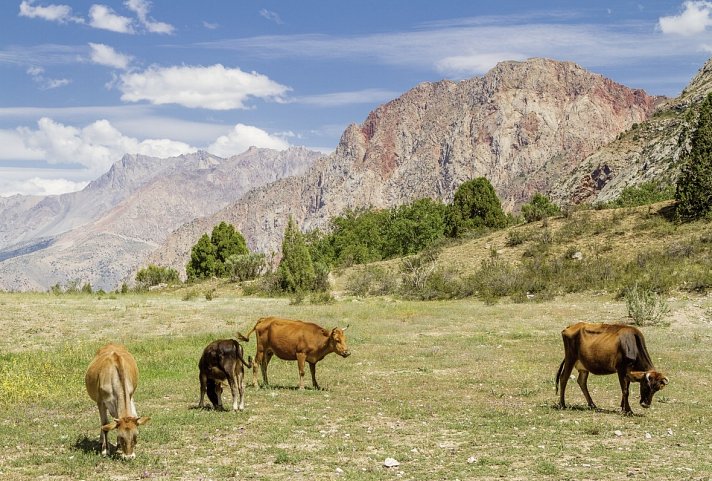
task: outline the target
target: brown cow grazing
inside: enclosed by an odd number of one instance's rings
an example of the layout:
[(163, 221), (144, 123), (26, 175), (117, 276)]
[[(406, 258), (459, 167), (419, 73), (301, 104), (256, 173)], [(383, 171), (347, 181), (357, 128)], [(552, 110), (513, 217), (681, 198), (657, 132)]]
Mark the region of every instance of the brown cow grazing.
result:
[(646, 409), (651, 405), (654, 394), (668, 384), (668, 378), (656, 370), (647, 351), (643, 335), (638, 329), (632, 326), (590, 323), (581, 322), (570, 326), (562, 331), (565, 355), (556, 376), (557, 393), (560, 385), (560, 395), (559, 408), (565, 408), (565, 391), (568, 380), (573, 368), (579, 372), (577, 381), (591, 409), (596, 408), (587, 388), (587, 380), (589, 373), (600, 375), (617, 373), (622, 391), (621, 409), (627, 414), (632, 414), (628, 399), (630, 382), (640, 382), (640, 405)]
[(316, 363), (323, 359), (327, 354), (334, 352), (343, 357), (348, 357), (350, 353), (346, 345), (345, 328), (334, 328), (330, 331), (313, 323), (296, 320), (292, 320), (275, 317), (266, 317), (258, 320), (252, 330), (245, 336), (238, 333), (240, 339), (247, 342), (252, 332), (256, 332), (256, 352), (253, 367), (253, 384), (257, 388), (257, 364), (261, 368), (264, 385), (268, 385), (267, 367), (273, 355), (285, 360), (297, 360), (299, 373), (299, 389), (304, 389), (304, 362), (309, 363), (313, 385), (315, 389), (319, 389), (315, 374)]
[[(87, 391), (92, 400), (96, 402), (99, 412), (102, 426), (100, 435), (102, 455), (108, 455), (108, 432), (117, 428), (117, 445), (121, 450), (121, 456), (126, 459), (131, 459), (135, 457), (134, 449), (137, 441), (138, 427), (148, 422), (150, 417), (138, 417), (133, 399), (133, 395), (138, 383), (138, 369), (134, 358), (123, 345), (108, 344), (97, 351), (86, 372), (85, 381)], [(111, 422), (108, 415), (112, 417)]]
[[(200, 398), (199, 407), (203, 408), (206, 391), (210, 401), (215, 409), (223, 409), (222, 402), (222, 382), (226, 380), (231, 389), (233, 402), (233, 411), (244, 410), (244, 370), (243, 365), (249, 368), (252, 367), (252, 360), (244, 361), (244, 352), (242, 347), (237, 341), (230, 339), (212, 341), (204, 350), (199, 362)], [(239, 405), (237, 399), (236, 388), (239, 393)]]

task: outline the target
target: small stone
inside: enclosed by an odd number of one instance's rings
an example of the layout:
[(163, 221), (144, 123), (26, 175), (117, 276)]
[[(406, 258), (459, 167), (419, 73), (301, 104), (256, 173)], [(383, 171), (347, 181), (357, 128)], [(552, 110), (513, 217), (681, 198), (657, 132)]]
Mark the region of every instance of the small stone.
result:
[(652, 435), (650, 433), (646, 432), (645, 434), (645, 438), (647, 439), (651, 439), (652, 437)]
[(615, 432), (614, 430), (614, 434), (619, 437), (623, 435), (623, 434), (620, 430), (616, 430)]
[(383, 465), (388, 468), (395, 467), (399, 466), (400, 464), (396, 459), (389, 457), (385, 459)]
[(474, 456), (470, 456), (467, 460), (467, 461), (469, 464), (473, 464), (473, 463), (477, 462), (477, 458)]
[(336, 473), (338, 474), (342, 474), (345, 472), (342, 469), (337, 467), (335, 470)]

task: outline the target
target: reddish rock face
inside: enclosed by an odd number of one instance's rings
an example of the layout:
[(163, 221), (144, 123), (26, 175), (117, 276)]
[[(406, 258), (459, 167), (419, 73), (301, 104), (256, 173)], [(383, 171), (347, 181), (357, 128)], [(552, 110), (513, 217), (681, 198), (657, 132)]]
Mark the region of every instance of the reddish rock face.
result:
[[(291, 214), (303, 229), (326, 228), (330, 218), (349, 208), (368, 207), (388, 207), (427, 197), (450, 201), (456, 188), (465, 181), (480, 176), (489, 178), (506, 208), (515, 209), (537, 192), (548, 192), (587, 157), (636, 123), (644, 122), (652, 112), (656, 99), (639, 90), (630, 89), (571, 63), (540, 59), (522, 62), (502, 62), (484, 76), (456, 82), (423, 83), (371, 112), (362, 124), (349, 126), (344, 132), (334, 153), (321, 159), (304, 175), (290, 178), (251, 192), (246, 197), (215, 215), (177, 232), (169, 242), (182, 245), (181, 252), (186, 253), (199, 235), (221, 220), (233, 223), (245, 236), (252, 249), (278, 252), (287, 217)], [(150, 261), (169, 266), (166, 256), (154, 257)], [(174, 265), (180, 269), (187, 259), (183, 253)]]

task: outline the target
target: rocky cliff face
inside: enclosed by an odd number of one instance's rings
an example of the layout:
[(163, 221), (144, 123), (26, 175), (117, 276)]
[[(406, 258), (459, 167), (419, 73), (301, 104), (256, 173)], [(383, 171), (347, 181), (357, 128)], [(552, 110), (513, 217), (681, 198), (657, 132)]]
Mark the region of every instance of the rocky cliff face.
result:
[(684, 137), (696, 118), (696, 110), (705, 96), (712, 92), (712, 58), (699, 71), (690, 83), (677, 98), (661, 100), (650, 118), (621, 133), (616, 139), (595, 152), (562, 177), (561, 181), (551, 186), (549, 192), (552, 199), (561, 204), (586, 202), (591, 203), (611, 201), (617, 197), (625, 187), (639, 184), (646, 181), (660, 181), (674, 184), (679, 170), (679, 157), (685, 147)]
[[(202, 151), (165, 160), (128, 155), (114, 165), (109, 172), (89, 185), (82, 192), (25, 201), (30, 208), (14, 211), (15, 225), (20, 226), (29, 219), (38, 219), (36, 229), (25, 229), (23, 241), (0, 249), (0, 289), (25, 290), (42, 290), (52, 285), (74, 280), (91, 283), (94, 288), (113, 289), (134, 270), (143, 265), (144, 258), (162, 242), (173, 229), (198, 217), (209, 215), (236, 200), (249, 189), (273, 182), (285, 176), (302, 174), (321, 154), (304, 148), (297, 147), (282, 151), (252, 148), (240, 155), (224, 160)], [(49, 213), (43, 217), (36, 213), (41, 209)], [(21, 203), (22, 199), (18, 197), (11, 204)], [(7, 213), (11, 203), (8, 199)]]
[(532, 192), (547, 192), (585, 158), (634, 124), (644, 121), (652, 113), (656, 99), (639, 90), (632, 90), (571, 63), (540, 59), (522, 62), (503, 62), (484, 76), (457, 82), (423, 83), (396, 99), (374, 110), (362, 124), (347, 127), (334, 153), (319, 160), (302, 176), (285, 179), (256, 190), (212, 216), (194, 221), (179, 229), (149, 258), (153, 262), (183, 269), (191, 247), (200, 235), (222, 220), (232, 223), (245, 235), (251, 248), (263, 251), (278, 251), (288, 215), (292, 215), (302, 228), (327, 227), (329, 218), (351, 208), (368, 206), (388, 207), (427, 197), (449, 201), (460, 183), (484, 175), (492, 183), (506, 208), (511, 209), (528, 200)]

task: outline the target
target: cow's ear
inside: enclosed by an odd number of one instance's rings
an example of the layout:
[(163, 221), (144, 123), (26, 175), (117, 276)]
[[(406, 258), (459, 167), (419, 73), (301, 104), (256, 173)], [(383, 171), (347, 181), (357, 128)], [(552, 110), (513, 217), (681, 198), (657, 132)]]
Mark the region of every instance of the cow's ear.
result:
[(118, 424), (118, 420), (113, 420), (113, 421), (107, 424), (102, 426), (102, 430), (105, 432), (108, 432), (116, 428)]

